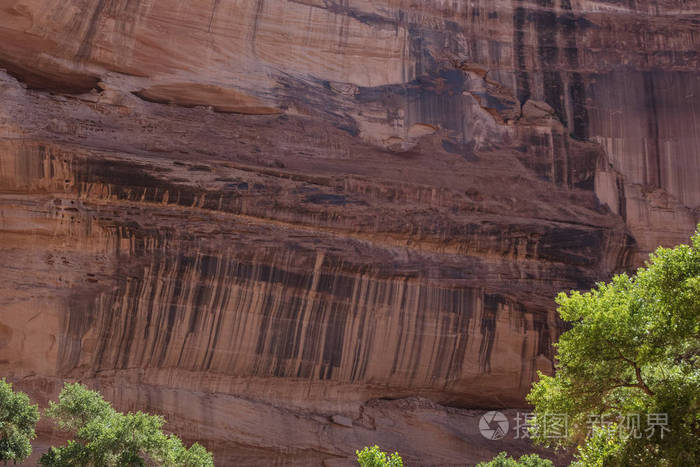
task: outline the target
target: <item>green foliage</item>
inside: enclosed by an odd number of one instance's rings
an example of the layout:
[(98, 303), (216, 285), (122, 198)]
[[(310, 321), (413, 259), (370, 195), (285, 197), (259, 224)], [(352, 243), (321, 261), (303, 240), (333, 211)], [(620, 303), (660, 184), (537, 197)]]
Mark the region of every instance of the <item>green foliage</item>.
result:
[(212, 455), (196, 442), (188, 450), (176, 436), (164, 433), (161, 429), (166, 421), (161, 417), (140, 412), (124, 414), (118, 412), (96, 392), (87, 389), (81, 385), (67, 383), (60, 394), (58, 403), (50, 402), (46, 415), (55, 420), (58, 427), (74, 433), (75, 438), (62, 447), (53, 447), (40, 459), (40, 464), (45, 467), (90, 466), (144, 466), (149, 465), (175, 467), (209, 467), (214, 465)]
[(602, 467), (621, 463), (621, 456), (623, 443), (620, 437), (620, 430), (617, 424), (612, 424), (599, 427), (593, 429), (592, 435), (587, 438), (585, 444), (578, 446), (575, 460), (570, 467)]
[[(583, 444), (591, 429), (591, 422), (600, 421), (616, 423), (615, 427), (597, 431), (590, 439), (591, 446), (583, 446), (579, 451), (579, 465), (643, 465), (684, 466), (700, 464), (700, 239), (700, 233), (695, 232), (691, 245), (681, 245), (672, 249), (658, 248), (644, 268), (640, 268), (634, 276), (618, 275), (608, 284), (601, 283), (588, 293), (560, 294), (557, 300), (561, 317), (571, 324), (571, 329), (563, 333), (557, 345), (556, 373), (554, 377), (542, 375), (528, 396), (528, 401), (535, 406), (536, 426), (531, 432), (537, 441), (554, 447)], [(547, 438), (544, 428), (547, 421), (545, 414), (565, 414), (568, 418), (568, 437), (560, 439)], [(655, 413), (667, 418), (665, 429), (653, 424)], [(631, 417), (639, 413), (638, 421)]]
[(403, 467), (403, 462), (397, 451), (389, 455), (381, 450), (377, 445), (370, 447), (365, 447), (360, 451), (356, 451), (358, 463), (363, 467)]
[(39, 419), (39, 411), (37, 405), (32, 405), (26, 393), (13, 391), (12, 385), (0, 378), (0, 461), (4, 462), (11, 461), (15, 463), (22, 461), (32, 454), (31, 440), (36, 437), (35, 426)]
[(554, 467), (554, 464), (549, 460), (540, 458), (538, 455), (532, 454), (522, 456), (517, 460), (511, 457), (508, 457), (506, 452), (501, 452), (499, 455), (490, 461), (479, 463), (476, 467)]

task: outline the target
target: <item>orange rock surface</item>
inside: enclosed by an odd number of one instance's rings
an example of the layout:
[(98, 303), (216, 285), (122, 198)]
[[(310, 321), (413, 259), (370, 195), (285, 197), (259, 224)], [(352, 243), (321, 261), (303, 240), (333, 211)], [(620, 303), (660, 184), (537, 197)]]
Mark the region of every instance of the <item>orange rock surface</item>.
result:
[[(0, 373), (44, 405), (67, 379), (98, 388), (122, 410), (144, 409), (167, 416), (170, 429), (213, 450), (218, 465), (347, 465), (356, 449), (371, 443), (401, 452), (409, 465), (465, 465), (492, 457), (501, 449), (519, 454), (530, 449), (522, 440), (486, 441), (478, 432), (479, 409), (526, 409), (524, 398), (537, 371), (552, 372), (552, 343), (562, 331), (553, 299), (560, 290), (581, 289), (637, 266), (659, 243), (668, 246), (687, 240), (700, 218), (700, 98), (698, 2), (675, 0), (480, 0), (468, 2), (388, 0), (0, 0), (0, 183)], [(58, 436), (43, 424), (41, 444)]]

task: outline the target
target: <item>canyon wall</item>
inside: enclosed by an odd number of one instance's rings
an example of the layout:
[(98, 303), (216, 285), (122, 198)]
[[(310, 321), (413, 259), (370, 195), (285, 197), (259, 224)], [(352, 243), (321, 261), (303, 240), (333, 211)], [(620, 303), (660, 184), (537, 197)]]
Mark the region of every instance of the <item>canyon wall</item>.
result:
[[(562, 331), (553, 299), (558, 291), (587, 288), (619, 271), (634, 269), (659, 244), (670, 246), (687, 240), (700, 218), (700, 2), (688, 0), (374, 0), (0, 0), (0, 175), (0, 373), (43, 404), (69, 379), (99, 389), (122, 410), (143, 409), (167, 415), (169, 428), (214, 450), (217, 465), (346, 465), (356, 448), (376, 442), (401, 451), (409, 465), (470, 465), (505, 449), (517, 454), (530, 448), (521, 441), (488, 442), (477, 432), (479, 409), (525, 409), (524, 397), (537, 371), (552, 372), (553, 342)], [(42, 424), (42, 442), (61, 436)]]

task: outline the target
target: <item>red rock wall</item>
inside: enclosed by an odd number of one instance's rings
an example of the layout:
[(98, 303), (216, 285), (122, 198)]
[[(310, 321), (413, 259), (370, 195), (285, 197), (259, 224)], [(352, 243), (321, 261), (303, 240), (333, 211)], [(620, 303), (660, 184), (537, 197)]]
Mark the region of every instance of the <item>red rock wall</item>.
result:
[[(698, 221), (700, 157), (697, 1), (496, 1), (466, 2), (225, 0), (178, 2), (167, 0), (0, 0), (0, 143), (0, 372), (42, 402), (55, 395), (63, 379), (77, 379), (100, 389), (121, 408), (164, 412), (175, 431), (212, 447), (220, 465), (341, 462), (357, 448), (376, 441), (400, 450), (411, 464), (477, 462), (505, 448), (482, 443), (471, 408), (520, 408), (537, 370), (552, 371), (552, 342), (562, 330), (552, 301), (557, 291), (584, 288), (637, 265), (658, 244), (672, 245), (686, 240)], [(330, 422), (337, 413), (354, 420), (352, 429)], [(528, 446), (511, 442), (506, 448), (518, 453)], [(406, 403), (381, 401), (418, 396)]]

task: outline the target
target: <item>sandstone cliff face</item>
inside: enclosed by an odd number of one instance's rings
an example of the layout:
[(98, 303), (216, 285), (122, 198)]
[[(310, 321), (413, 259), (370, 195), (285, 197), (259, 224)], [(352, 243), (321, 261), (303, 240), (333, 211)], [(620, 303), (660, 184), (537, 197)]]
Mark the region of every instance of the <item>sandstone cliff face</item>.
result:
[[(657, 245), (684, 242), (698, 221), (700, 165), (699, 3), (690, 1), (442, 1), (190, 0), (0, 0), (0, 165), (0, 371), (41, 401), (55, 395), (63, 379), (78, 379), (101, 390), (122, 409), (142, 408), (166, 414), (173, 429), (214, 449), (220, 465), (340, 463), (362, 445), (382, 441), (415, 465), (477, 462), (505, 448), (518, 452), (524, 444), (482, 444), (472, 409), (520, 407), (537, 370), (552, 371), (552, 342), (561, 331), (552, 302), (557, 291), (586, 287), (637, 264)], [(354, 421), (352, 428), (330, 422), (339, 413)]]

